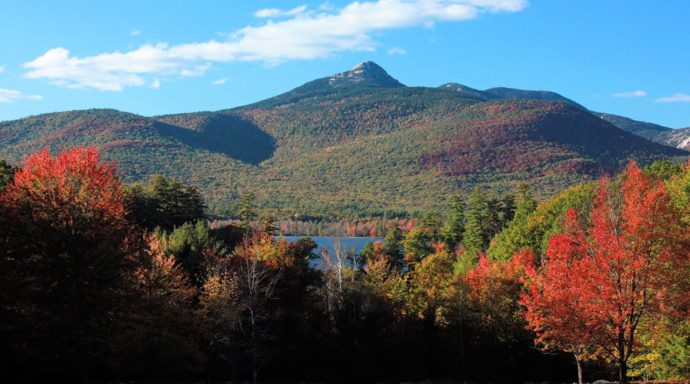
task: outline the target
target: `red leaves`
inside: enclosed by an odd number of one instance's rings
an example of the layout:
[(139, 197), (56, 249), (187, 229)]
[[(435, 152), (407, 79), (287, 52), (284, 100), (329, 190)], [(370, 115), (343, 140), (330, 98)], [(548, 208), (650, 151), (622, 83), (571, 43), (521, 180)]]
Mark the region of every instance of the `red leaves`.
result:
[(34, 221), (46, 221), (63, 228), (68, 228), (99, 220), (108, 225), (123, 220), (125, 212), (122, 183), (118, 179), (114, 164), (99, 162), (99, 152), (93, 148), (76, 147), (62, 152), (55, 157), (51, 157), (47, 148), (26, 158), (24, 167), (16, 173), (13, 184), (9, 185), (2, 199), (8, 208), (18, 214), (29, 214)]
[(574, 211), (569, 211), (564, 224), (565, 232), (550, 238), (546, 257), (539, 271), (530, 271), (529, 292), (523, 296), (522, 303), (526, 308), (525, 316), (530, 326), (537, 334), (537, 342), (548, 348), (558, 348), (577, 352), (591, 345), (621, 361), (627, 361), (634, 348), (634, 334), (641, 318), (658, 310), (664, 299), (664, 293), (674, 281), (667, 276), (670, 271), (669, 262), (686, 260), (687, 249), (683, 250), (682, 229), (679, 225), (679, 212), (671, 207), (669, 195), (664, 184), (650, 180), (633, 162), (628, 165), (619, 192), (608, 190), (615, 183), (603, 178), (590, 215), (591, 223), (583, 228), (578, 222)]

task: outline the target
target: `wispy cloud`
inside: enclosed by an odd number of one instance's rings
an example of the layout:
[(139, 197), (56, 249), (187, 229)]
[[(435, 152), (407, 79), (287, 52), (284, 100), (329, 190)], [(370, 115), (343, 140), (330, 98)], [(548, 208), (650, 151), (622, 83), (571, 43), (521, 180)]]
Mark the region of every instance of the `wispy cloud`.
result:
[(690, 103), (690, 95), (682, 93), (675, 93), (674, 95), (658, 98), (657, 97), (656, 102), (661, 103)]
[(262, 9), (254, 13), (254, 16), (258, 18), (274, 18), (295, 16), (301, 14), (305, 13), (308, 7), (305, 5), (304, 5), (288, 10), (283, 10), (275, 8), (270, 8)]
[(44, 98), (39, 95), (26, 95), (20, 91), (8, 89), (4, 89), (0, 88), (0, 104), (12, 103), (23, 100), (41, 100)]
[(226, 84), (229, 80), (228, 78), (222, 78), (212, 81), (212, 84), (215, 85), (222, 85)]
[(156, 78), (157, 79), (154, 79), (151, 85), (151, 88), (155, 89), (159, 89), (161, 85), (161, 84), (160, 80)]
[(643, 90), (636, 90), (634, 91), (623, 92), (615, 93), (614, 92), (613, 97), (622, 98), (636, 98), (643, 97), (647, 96), (647, 92)]
[(142, 31), (138, 29), (137, 29), (130, 31), (130, 36), (135, 37), (141, 35)]
[(259, 26), (249, 26), (233, 32), (226, 41), (211, 41), (174, 45), (162, 44), (142, 46), (134, 50), (123, 52), (118, 51), (82, 57), (71, 55), (67, 49), (60, 47), (51, 49), (35, 59), (24, 64), (27, 71), (24, 76), (31, 79), (45, 79), (56, 85), (74, 88), (90, 88), (108, 91), (120, 91), (126, 87), (138, 87), (147, 84), (146, 77), (199, 75), (204, 73), (212, 63), (242, 61), (257, 61), (272, 65), (291, 60), (307, 60), (327, 57), (338, 52), (374, 51), (380, 45), (371, 37), (374, 33), (395, 29), (415, 27), (427, 27), (438, 22), (455, 22), (473, 19), (484, 13), (517, 12), (525, 8), (527, 0), (379, 0), (352, 2), (342, 8), (323, 8), (311, 10), (303, 6), (286, 11), (264, 10), (258, 11), (256, 16), (264, 18), (282, 18), (278, 21), (270, 20)]
[(407, 52), (404, 48), (398, 47), (393, 47), (389, 49), (388, 48), (387, 53), (388, 55), (393, 56), (397, 55), (400, 56), (405, 55), (408, 53)]
[(0, 66), (0, 74), (4, 72), (5, 68), (4, 66)]

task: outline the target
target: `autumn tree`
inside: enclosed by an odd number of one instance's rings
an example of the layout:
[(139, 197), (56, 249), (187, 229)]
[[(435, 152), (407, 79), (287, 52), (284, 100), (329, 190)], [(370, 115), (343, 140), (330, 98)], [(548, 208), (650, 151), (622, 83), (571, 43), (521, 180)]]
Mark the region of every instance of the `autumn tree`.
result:
[(494, 261), (480, 253), (478, 263), (466, 273), (465, 279), (468, 310), (474, 323), (488, 332), (493, 334), (499, 341), (506, 342), (519, 340), (522, 336), (521, 330), (524, 326), (524, 321), (520, 313), (519, 301), (522, 289), (522, 280), (534, 262), (534, 255), (530, 250), (516, 253), (510, 260), (502, 261)]
[[(643, 319), (661, 310), (667, 293), (677, 277), (668, 273), (675, 270), (687, 271), (688, 251), (686, 237), (688, 228), (681, 221), (681, 213), (673, 207), (667, 188), (662, 182), (650, 179), (633, 162), (628, 165), (620, 184), (620, 194), (610, 190), (608, 180), (602, 180), (590, 214), (591, 224), (584, 226), (572, 222), (565, 232), (552, 238), (547, 251), (547, 258), (538, 272), (544, 276), (545, 284), (532, 289), (525, 301), (529, 311), (542, 312), (528, 318), (533, 329), (542, 337), (547, 329), (559, 342), (571, 338), (566, 335), (574, 329), (557, 323), (550, 314), (559, 303), (584, 318), (575, 323), (576, 329), (583, 324), (596, 331), (592, 339), (597, 352), (608, 355), (618, 366), (620, 382), (627, 382), (629, 360), (637, 346), (636, 333)], [(563, 287), (554, 293), (554, 300), (539, 301), (545, 290), (550, 295), (546, 282), (559, 280)], [(572, 210), (568, 216), (573, 221), (576, 214)], [(547, 307), (530, 306), (530, 302)], [(558, 295), (569, 295), (566, 300)], [(565, 325), (572, 324), (567, 318)]]
[(578, 271), (572, 269), (585, 251), (585, 233), (578, 227), (575, 210), (569, 210), (565, 222), (565, 232), (561, 235), (553, 238), (547, 251), (547, 258), (538, 272), (533, 268), (528, 269), (529, 277), (528, 281), (529, 293), (524, 295), (520, 302), (526, 309), (524, 315), (530, 327), (537, 335), (535, 342), (544, 350), (561, 350), (573, 354), (576, 363), (578, 383), (583, 384), (582, 362), (592, 353), (596, 342), (594, 330), (601, 324), (592, 324), (579, 308), (581, 297), (579, 293), (580, 287), (574, 284), (567, 284)]
[(113, 339), (112, 348), (118, 362), (116, 370), (150, 380), (171, 379), (194, 372), (200, 372), (204, 360), (201, 350), (201, 326), (195, 315), (193, 304), (198, 292), (189, 281), (181, 265), (174, 256), (167, 251), (165, 241), (152, 234), (145, 234), (138, 251), (131, 256), (135, 258), (127, 300), (120, 308), (121, 312), (118, 316), (117, 333)]
[(442, 248), (438, 248), (437, 251), (423, 259), (415, 268), (411, 275), (411, 286), (413, 290), (415, 305), (423, 318), (427, 320), (429, 325), (447, 325), (454, 314), (450, 304), (453, 300), (451, 286), (453, 282), (454, 272), (453, 266), (454, 260), (451, 254)]
[(244, 339), (250, 357), (253, 383), (257, 382), (260, 369), (267, 358), (263, 343), (271, 337), (271, 323), (277, 319), (270, 309), (269, 303), (276, 298), (276, 287), (283, 274), (284, 268), (289, 259), (288, 243), (283, 239), (276, 241), (272, 235), (265, 233), (255, 232), (246, 235), (244, 241), (235, 249), (233, 270), (236, 271), (240, 295), (239, 302), (241, 310), (238, 328)]
[(115, 306), (126, 275), (127, 267), (128, 230), (126, 221), (123, 188), (113, 164), (100, 161), (98, 151), (93, 148), (78, 147), (61, 152), (53, 158), (47, 149), (29, 156), (0, 199), (3, 209), (2, 216), (11, 224), (7, 229), (10, 240), (4, 247), (2, 258), (11, 261), (8, 272), (18, 277), (18, 286), (4, 288), (16, 292), (22, 292), (21, 303), (15, 303), (18, 319), (16, 324), (23, 324), (9, 341), (27, 348), (25, 352), (41, 360), (41, 356), (51, 356), (48, 368), (43, 361), (33, 371), (44, 368), (73, 377), (86, 377), (95, 372), (109, 320), (108, 312)]

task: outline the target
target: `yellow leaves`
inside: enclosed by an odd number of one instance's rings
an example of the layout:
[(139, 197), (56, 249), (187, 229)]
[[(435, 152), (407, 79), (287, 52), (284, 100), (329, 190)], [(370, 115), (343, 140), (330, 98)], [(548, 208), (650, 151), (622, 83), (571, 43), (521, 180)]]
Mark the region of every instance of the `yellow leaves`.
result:
[(158, 239), (155, 235), (147, 234), (144, 239), (146, 246), (142, 252), (139, 263), (134, 272), (134, 277), (138, 285), (142, 292), (148, 300), (155, 300), (160, 299), (166, 301), (187, 300), (191, 298), (194, 292), (187, 280), (182, 269), (173, 256), (166, 253), (166, 247), (164, 241)]

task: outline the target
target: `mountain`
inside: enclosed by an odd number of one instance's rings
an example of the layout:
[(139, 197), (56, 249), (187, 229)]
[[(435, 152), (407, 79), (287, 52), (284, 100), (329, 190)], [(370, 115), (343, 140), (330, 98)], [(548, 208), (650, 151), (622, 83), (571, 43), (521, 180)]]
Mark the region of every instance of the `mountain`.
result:
[(366, 88), (401, 88), (406, 86), (390, 76), (384, 69), (374, 62), (367, 61), (357, 65), (350, 70), (308, 82), (288, 92), (255, 104), (257, 106), (267, 107), (293, 103), (306, 98), (333, 96), (338, 97), (343, 97), (353, 93), (357, 93)]
[(487, 101), (492, 100), (533, 100), (557, 102), (562, 102), (586, 110), (586, 108), (572, 100), (565, 97), (557, 93), (548, 91), (540, 91), (524, 90), (502, 87), (491, 88), (483, 91), (478, 90), (456, 83), (445, 83), (440, 88), (451, 90), (471, 97), (475, 97), (481, 100)]
[(53, 113), (0, 123), (0, 156), (18, 163), (27, 154), (47, 146), (54, 150), (76, 145), (97, 145), (105, 158), (118, 161), (126, 182), (143, 180), (154, 174), (173, 176), (199, 186), (215, 213), (229, 213), (240, 194), (253, 191), (260, 206), (275, 209), (276, 216), (356, 216), (413, 213), (444, 206), (450, 194), (468, 191), (478, 184), (498, 192), (507, 192), (527, 181), (538, 195), (548, 195), (569, 185), (619, 170), (630, 159), (645, 161), (688, 154), (681, 150), (661, 145), (626, 131), (555, 93), (496, 89), (481, 91), (462, 86), (433, 88), (404, 86), (375, 63), (365, 62), (343, 73), (314, 80), (283, 94), (246, 106), (219, 111), (147, 117), (106, 109)]
[(690, 151), (690, 128), (674, 129), (651, 123), (638, 121), (626, 117), (604, 113), (592, 112), (601, 118), (609, 122), (622, 129), (640, 136), (652, 141), (676, 148), (684, 149)]

